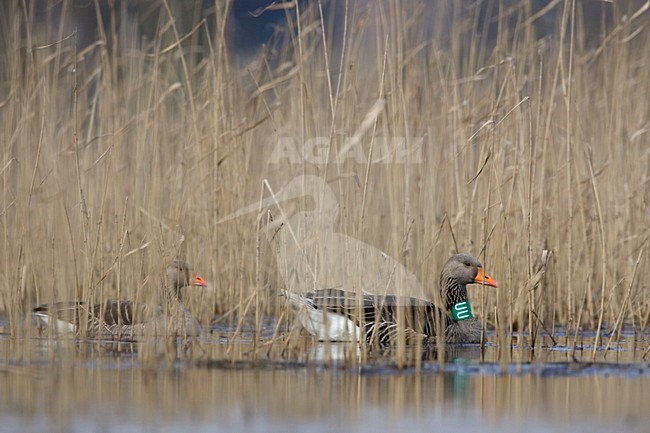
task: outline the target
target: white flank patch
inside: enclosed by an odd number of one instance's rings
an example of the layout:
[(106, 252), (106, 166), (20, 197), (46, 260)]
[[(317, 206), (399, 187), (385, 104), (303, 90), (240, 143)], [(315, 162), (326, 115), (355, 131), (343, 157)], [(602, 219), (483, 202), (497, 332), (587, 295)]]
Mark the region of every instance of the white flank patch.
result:
[(292, 306), (298, 310), (298, 319), (307, 332), (316, 337), (321, 341), (340, 341), (344, 342), (357, 341), (360, 334), (360, 329), (353, 321), (340, 314), (325, 312), (314, 307), (311, 300), (299, 294), (284, 291), (282, 295), (286, 296)]
[[(58, 319), (54, 319), (54, 332), (59, 333), (74, 333), (76, 330), (74, 324), (63, 320)], [(49, 327), (53, 317), (45, 312), (36, 312), (32, 314), (36, 319), (39, 326), (45, 328)]]

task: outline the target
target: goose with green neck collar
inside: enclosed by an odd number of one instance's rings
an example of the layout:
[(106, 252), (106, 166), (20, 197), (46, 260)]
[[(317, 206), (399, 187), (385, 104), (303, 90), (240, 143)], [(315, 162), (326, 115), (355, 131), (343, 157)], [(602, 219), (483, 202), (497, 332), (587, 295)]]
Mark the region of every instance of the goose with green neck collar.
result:
[(290, 303), (298, 312), (298, 320), (309, 333), (320, 340), (341, 341), (349, 341), (363, 337), (369, 342), (387, 343), (401, 333), (408, 338), (416, 336), (427, 341), (433, 341), (444, 333), (446, 343), (475, 343), (480, 341), (481, 323), (473, 316), (467, 293), (467, 285), (478, 284), (484, 286), (497, 287), (497, 282), (484, 272), (482, 264), (470, 254), (457, 254), (451, 256), (443, 268), (440, 277), (440, 294), (445, 307), (439, 308), (430, 301), (409, 297), (373, 295), (366, 294), (360, 295), (342, 288), (329, 288), (303, 294), (284, 292)]

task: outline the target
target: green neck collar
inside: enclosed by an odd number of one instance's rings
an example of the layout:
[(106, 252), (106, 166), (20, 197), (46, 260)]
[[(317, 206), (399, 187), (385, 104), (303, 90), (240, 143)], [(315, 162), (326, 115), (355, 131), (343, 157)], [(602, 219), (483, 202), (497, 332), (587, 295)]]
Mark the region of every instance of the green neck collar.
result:
[(459, 321), (469, 319), (473, 317), (470, 305), (469, 300), (464, 300), (466, 301), (459, 302), (453, 305), (450, 310), (454, 320)]

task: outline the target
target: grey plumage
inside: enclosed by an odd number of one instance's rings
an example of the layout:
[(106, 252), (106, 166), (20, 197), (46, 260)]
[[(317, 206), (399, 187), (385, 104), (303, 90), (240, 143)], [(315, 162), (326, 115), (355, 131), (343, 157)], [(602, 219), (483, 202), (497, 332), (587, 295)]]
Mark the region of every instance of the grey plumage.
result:
[(468, 301), (466, 285), (480, 283), (496, 287), (496, 282), (490, 277), (484, 274), (481, 263), (470, 254), (456, 254), (449, 259), (443, 268), (440, 278), (441, 289), (441, 299), (445, 302), (444, 309), (440, 309), (433, 302), (411, 297), (385, 296), (353, 293), (340, 288), (329, 288), (303, 294), (284, 292), (291, 304), (298, 309), (298, 318), (307, 331), (321, 340), (352, 340), (364, 337), (369, 343), (377, 342), (386, 344), (400, 335), (409, 339), (415, 338), (427, 341), (431, 341), (441, 334), (437, 328), (443, 326), (446, 343), (471, 343), (480, 341), (481, 324), (477, 319), (455, 320), (448, 310), (456, 303)]
[(40, 305), (33, 309), (33, 315), (41, 328), (53, 326), (56, 333), (84, 333), (90, 337), (103, 338), (118, 338), (122, 340), (133, 340), (147, 331), (153, 334), (178, 333), (189, 335), (197, 334), (200, 329), (198, 323), (184, 307), (182, 303), (182, 289), (190, 285), (206, 286), (207, 284), (203, 278), (197, 275), (191, 276), (189, 265), (184, 261), (176, 259), (166, 268), (163, 279), (163, 289), (166, 311), (159, 305), (152, 306), (127, 300), (108, 300), (102, 303), (90, 304), (80, 301), (66, 301)]

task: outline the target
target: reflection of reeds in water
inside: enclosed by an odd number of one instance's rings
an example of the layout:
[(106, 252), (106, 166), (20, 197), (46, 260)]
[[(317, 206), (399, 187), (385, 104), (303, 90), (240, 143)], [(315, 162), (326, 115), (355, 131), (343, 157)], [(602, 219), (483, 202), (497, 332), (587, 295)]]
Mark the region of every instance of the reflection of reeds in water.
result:
[[(289, 349), (301, 346), (300, 338), (280, 332), (294, 317), (276, 293), (284, 286), (272, 246), (262, 234), (263, 218), (251, 215), (216, 224), (225, 216), (268, 194), (261, 179), (276, 189), (299, 175), (312, 174), (328, 180), (340, 207), (334, 230), (383, 250), (415, 274), (432, 299), (437, 299), (438, 271), (452, 251), (467, 251), (476, 254), (500, 284), (499, 290), (470, 290), (474, 312), (505, 346), (511, 340), (507, 333), (520, 331), (514, 342), (529, 345), (538, 333), (561, 327), (568, 331), (563, 344), (571, 345), (581, 329), (608, 329), (618, 338), (623, 325), (646, 330), (650, 308), (647, 284), (635, 269), (648, 269), (650, 155), (647, 149), (650, 35), (640, 22), (648, 14), (614, 12), (614, 25), (588, 46), (580, 15), (563, 1), (554, 37), (535, 39), (534, 20), (523, 7), (501, 14), (494, 39), (483, 38), (470, 11), (408, 14), (398, 5), (370, 5), (362, 13), (352, 7), (345, 16), (346, 32), (332, 32), (316, 6), (290, 10), (290, 25), (245, 69), (236, 66), (222, 30), (228, 7), (220, 2), (214, 10), (217, 32), (202, 44), (204, 55), (198, 58), (191, 49), (208, 29), (200, 25), (185, 37), (173, 25), (167, 8), (159, 8), (161, 24), (153, 40), (139, 42), (128, 20), (99, 32), (97, 43), (82, 47), (60, 27), (35, 22), (20, 6), (16, 19), (2, 18), (4, 28), (1, 101), (0, 224), (2, 228), (0, 309), (8, 318), (8, 334), (30, 335), (28, 313), (36, 303), (72, 299), (96, 302), (108, 298), (147, 300), (157, 293), (159, 268), (173, 256), (185, 256), (215, 284), (215, 290), (187, 292), (188, 304), (206, 326), (216, 312), (232, 312), (224, 321), (235, 326), (238, 315), (257, 319), (256, 334), (262, 333), (261, 317), (276, 316), (283, 325), (256, 346), (256, 357), (277, 344)], [(555, 252), (540, 279), (535, 279), (543, 249)], [(284, 211), (296, 213), (314, 204), (297, 197)], [(354, 266), (354, 253), (341, 251), (341, 258)], [(404, 356), (400, 344), (394, 357)]]
[[(194, 427), (206, 424), (217, 430), (251, 431), (251, 425), (264, 422), (265, 430), (287, 431), (286, 425), (321, 422), (325, 431), (340, 424), (346, 426), (361, 425), (378, 427), (383, 423), (408, 422), (421, 426), (433, 421), (438, 428), (445, 430), (462, 420), (465, 427), (482, 421), (481, 429), (504, 422), (510, 426), (525, 422), (527, 426), (541, 423), (540, 430), (547, 430), (549, 422), (577, 426), (587, 421), (603, 424), (626, 422), (626, 431), (638, 431), (649, 420), (644, 397), (648, 379), (611, 376), (599, 378), (567, 376), (548, 378), (542, 374), (530, 373), (503, 375), (495, 372), (479, 375), (470, 372), (453, 374), (399, 372), (391, 369), (357, 370), (326, 370), (292, 365), (289, 369), (273, 369), (258, 365), (242, 364), (231, 369), (199, 363), (192, 368), (157, 365), (153, 368), (131, 368), (129, 357), (96, 356), (80, 364), (84, 356), (75, 344), (60, 345), (58, 359), (44, 365), (34, 364), (31, 374), (0, 370), (0, 387), (12, 391), (0, 394), (0, 405), (3, 409), (3, 426), (7, 427), (8, 419), (23, 418), (23, 427), (31, 420), (48, 419), (48, 431), (70, 431), (73, 423), (93, 423), (113, 430), (120, 426), (148, 425), (150, 429), (173, 429), (176, 423)], [(24, 355), (35, 362), (39, 357), (28, 343)], [(57, 373), (39, 375), (42, 366), (45, 371)]]

